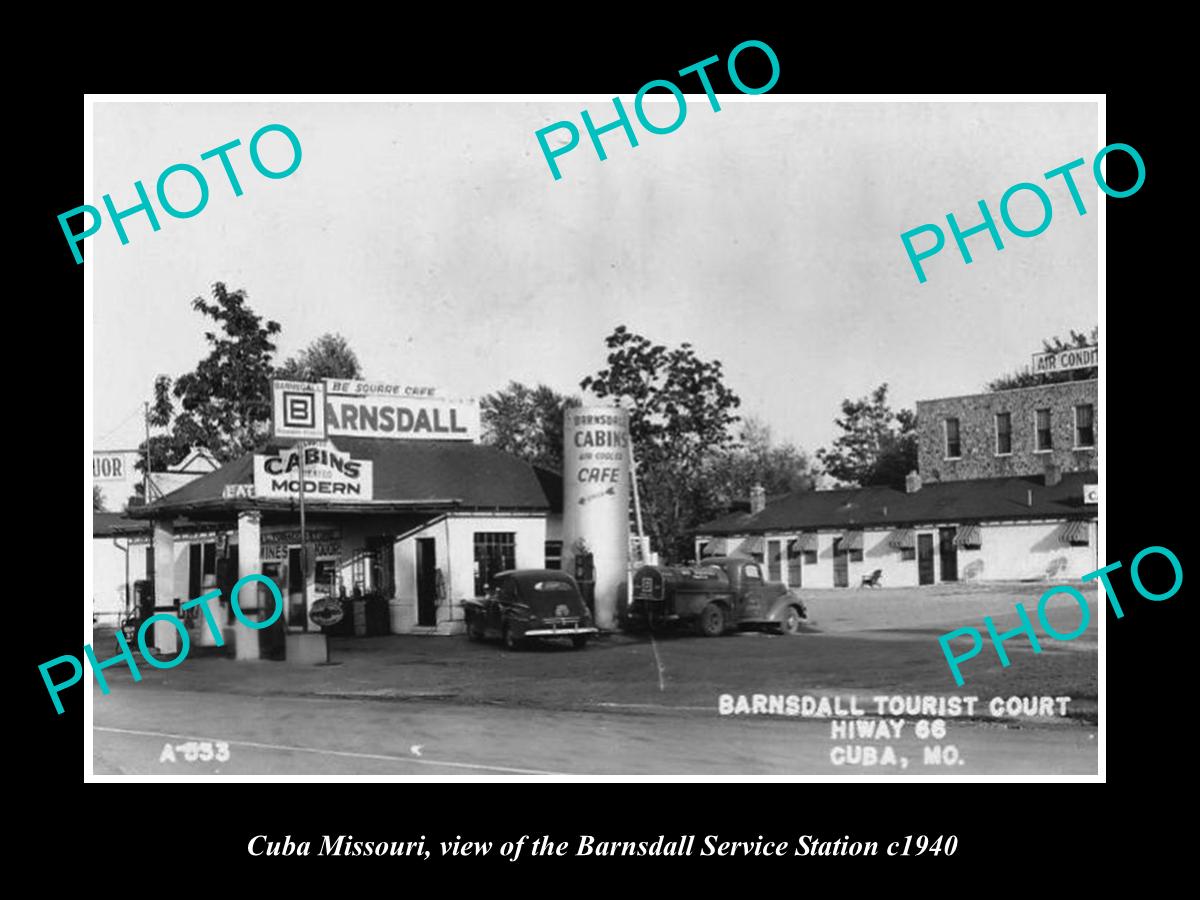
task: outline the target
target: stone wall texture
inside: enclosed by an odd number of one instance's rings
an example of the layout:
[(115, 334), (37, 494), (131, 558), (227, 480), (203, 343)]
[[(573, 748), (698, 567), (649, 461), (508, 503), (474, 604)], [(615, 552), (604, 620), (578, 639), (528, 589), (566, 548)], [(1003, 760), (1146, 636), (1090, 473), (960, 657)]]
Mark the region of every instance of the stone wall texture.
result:
[[(917, 403), (919, 452), (917, 457), (922, 482), (944, 481), (1043, 474), (1049, 461), (1065, 472), (1098, 469), (1098, 447), (1075, 448), (1075, 406), (1090, 403), (1093, 409), (1093, 429), (1098, 443), (1097, 380), (1086, 380), (999, 392), (921, 401)], [(1042, 408), (1050, 409), (1053, 450), (1047, 452), (1035, 452), (1035, 411)], [(1012, 424), (1012, 452), (1008, 455), (997, 455), (995, 415), (1004, 412), (1010, 413)], [(962, 456), (957, 459), (946, 459), (945, 420), (950, 417), (958, 418)]]

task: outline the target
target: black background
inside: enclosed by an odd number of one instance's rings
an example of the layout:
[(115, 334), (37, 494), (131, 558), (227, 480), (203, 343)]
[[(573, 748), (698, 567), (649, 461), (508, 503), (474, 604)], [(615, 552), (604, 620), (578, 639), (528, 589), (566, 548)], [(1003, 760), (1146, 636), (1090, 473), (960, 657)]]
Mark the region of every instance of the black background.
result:
[[(518, 868), (523, 881), (553, 874), (621, 874), (633, 867), (666, 877), (770, 874), (821, 878), (841, 874), (848, 889), (863, 867), (890, 875), (918, 872), (932, 889), (963, 890), (1001, 874), (1018, 890), (1022, 873), (1048, 864), (1072, 883), (1075, 868), (1102, 866), (1118, 835), (1139, 827), (1152, 830), (1160, 853), (1171, 832), (1155, 827), (1155, 803), (1187, 778), (1192, 753), (1176, 729), (1192, 712), (1192, 684), (1184, 678), (1186, 589), (1161, 604), (1137, 598), (1128, 578), (1128, 561), (1146, 545), (1169, 546), (1189, 570), (1181, 519), (1193, 500), (1189, 449), (1194, 375), (1185, 368), (1192, 333), (1178, 322), (1195, 292), (1176, 272), (1192, 232), (1169, 224), (1168, 201), (1187, 196), (1170, 119), (1147, 102), (1158, 86), (1131, 82), (1080, 54), (1034, 66), (1006, 40), (957, 58), (931, 35), (897, 38), (816, 27), (711, 27), (663, 38), (596, 9), (596, 29), (565, 26), (551, 36), (518, 42), (475, 22), (474, 39), (426, 30), (364, 39), (368, 24), (334, 26), (318, 40), (220, 39), (183, 62), (167, 54), (144, 69), (91, 68), (88, 90), (177, 92), (326, 91), (599, 93), (628, 99), (642, 84), (715, 54), (723, 61), (709, 69), (717, 93), (732, 92), (722, 65), (730, 49), (747, 37), (767, 41), (779, 57), (782, 77), (771, 93), (934, 91), (993, 92), (1108, 91), (1107, 140), (1136, 146), (1147, 164), (1146, 185), (1130, 199), (1107, 199), (1107, 328), (1100, 334), (1106, 369), (1107, 561), (1125, 561), (1113, 578), (1127, 615), (1107, 618), (1107, 785), (1019, 784), (343, 784), (103, 785), (82, 796), (82, 685), (61, 694), (68, 713), (56, 717), (35, 666), (60, 654), (80, 654), (80, 601), (53, 577), (31, 576), (21, 589), (30, 596), (9, 624), (9, 696), (24, 707), (28, 719), (14, 734), (36, 842), (49, 855), (120, 851), (108, 874), (143, 878), (160, 868), (182, 875), (201, 859), (225, 876), (235, 868), (266, 877), (329, 875), (342, 884), (360, 875), (438, 871), (440, 879)], [(255, 833), (312, 840), (343, 832), (361, 839), (508, 839), (546, 834), (574, 843), (579, 832), (621, 840), (652, 839), (661, 833), (719, 834), (724, 840), (783, 839), (809, 834), (886, 842), (911, 834), (957, 834), (956, 857), (715, 860), (528, 860), (248, 859), (244, 847)], [(16, 186), (24, 195), (17, 223), (33, 232), (8, 245), (33, 250), (30, 329), (54, 334), (60, 309), (81, 300), (82, 278), (56, 221), (57, 213), (97, 199), (82, 196), (80, 146), (83, 93), (70, 83), (21, 101), (37, 136)], [(35, 570), (56, 575), (77, 546), (61, 547), (58, 493), (32, 499)], [(1117, 187), (1133, 183), (1133, 165), (1118, 153), (1108, 158), (1109, 179)], [(738, 59), (743, 81), (754, 86), (767, 80), (752, 50)], [(1079, 182), (1091, 213), (1099, 197), (1081, 169)], [(1152, 589), (1170, 580), (1164, 563), (1158, 582), (1150, 565), (1142, 575)], [(91, 435), (84, 433), (86, 490)], [(971, 879), (947, 884), (948, 869)], [(1089, 164), (1096, 147), (1078, 148)], [(9, 371), (40, 372), (23, 362)], [(922, 167), (918, 157), (896, 163)], [(588, 882), (560, 880), (565, 889)]]

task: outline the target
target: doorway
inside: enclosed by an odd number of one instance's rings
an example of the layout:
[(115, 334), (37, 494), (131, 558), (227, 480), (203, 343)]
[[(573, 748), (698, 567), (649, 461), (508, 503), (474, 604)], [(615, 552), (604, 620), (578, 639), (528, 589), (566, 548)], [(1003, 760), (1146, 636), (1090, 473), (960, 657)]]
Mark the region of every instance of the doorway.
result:
[(307, 615), (304, 606), (304, 574), (301, 562), (301, 547), (291, 547), (288, 551), (287, 580), (288, 600), (288, 624), (294, 629), (307, 630)]
[(958, 580), (957, 567), (957, 548), (955, 544), (955, 537), (958, 530), (954, 527), (944, 527), (939, 529), (939, 546), (941, 581), (946, 582), (954, 582)]
[(437, 568), (435, 538), (417, 538), (416, 543), (417, 609), (417, 626), (437, 626), (436, 610), (436, 574)]
[(933, 538), (931, 534), (926, 533), (917, 535), (918, 577), (920, 585), (931, 585), (935, 583), (934, 565)]
[(833, 544), (834, 564), (834, 587), (849, 587), (849, 551), (844, 548), (844, 537), (836, 537)]

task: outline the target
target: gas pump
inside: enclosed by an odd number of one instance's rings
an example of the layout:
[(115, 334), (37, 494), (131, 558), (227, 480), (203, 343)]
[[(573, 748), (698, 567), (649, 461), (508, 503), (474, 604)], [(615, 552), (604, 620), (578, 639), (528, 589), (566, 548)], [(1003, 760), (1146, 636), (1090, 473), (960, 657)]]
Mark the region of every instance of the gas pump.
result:
[(590, 612), (595, 616), (595, 574), (593, 554), (589, 551), (585, 550), (574, 554), (575, 569), (574, 576)]

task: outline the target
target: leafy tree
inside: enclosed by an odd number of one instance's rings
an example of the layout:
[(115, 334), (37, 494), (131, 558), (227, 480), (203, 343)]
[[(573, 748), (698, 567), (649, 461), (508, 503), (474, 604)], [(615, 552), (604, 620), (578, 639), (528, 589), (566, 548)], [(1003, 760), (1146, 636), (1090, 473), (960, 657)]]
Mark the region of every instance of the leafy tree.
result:
[(295, 356), (288, 358), (277, 370), (274, 377), (279, 379), (309, 382), (318, 382), (326, 378), (359, 379), (363, 377), (357, 356), (340, 334), (328, 333), (318, 338)]
[(705, 471), (714, 458), (735, 443), (730, 429), (739, 419), (735, 412), (741, 401), (724, 383), (721, 362), (699, 360), (689, 342), (671, 350), (621, 326), (606, 338), (608, 367), (582, 380), (580, 386), (600, 398), (615, 399), (629, 411), (631, 436), (637, 465), (644, 523), (655, 547), (669, 559), (685, 559), (691, 555), (689, 530), (718, 511)]
[(869, 395), (856, 400), (844, 399), (841, 406), (843, 417), (834, 420), (843, 433), (835, 439), (831, 447), (818, 450), (817, 457), (827, 474), (843, 483), (860, 486), (881, 485), (903, 486), (906, 474), (917, 468), (916, 414), (908, 409), (893, 411), (887, 404), (888, 383), (883, 383)]
[[(268, 435), (270, 419), (270, 380), (273, 374), (272, 356), (276, 348), (271, 338), (282, 330), (276, 321), (265, 322), (248, 307), (245, 290), (228, 291), (220, 281), (213, 286), (211, 303), (199, 296), (192, 301), (193, 309), (220, 325), (219, 331), (206, 331), (204, 336), (210, 347), (209, 355), (200, 361), (195, 370), (179, 377), (172, 387), (170, 379), (162, 375), (155, 383), (155, 400), (150, 419), (152, 425), (171, 428), (168, 436), (160, 436), (157, 445), (152, 441), (153, 469), (180, 462), (194, 445), (206, 447), (221, 462), (230, 461), (253, 449)], [(177, 413), (172, 398), (180, 403)]]
[(99, 485), (93, 485), (93, 512), (101, 512), (105, 511), (105, 498), (102, 490)]
[[(1098, 378), (1098, 367), (1093, 367), (1056, 372), (1035, 374), (1027, 367), (993, 380), (986, 385), (987, 391), (994, 392), (1072, 381)], [(1093, 328), (1090, 333), (1069, 331), (1070, 340), (1065, 342), (1056, 336), (1041, 341), (1046, 352), (1058, 352), (1064, 350), (1092, 346), (1098, 343), (1098, 328)]]
[(507, 387), (483, 398), (480, 405), (483, 430), (482, 441), (537, 465), (557, 473), (562, 472), (563, 416), (565, 409), (579, 405), (579, 398), (559, 394), (546, 385), (540, 384), (532, 388), (512, 380)]
[(791, 443), (777, 444), (773, 442), (770, 427), (759, 419), (747, 418), (742, 423), (737, 444), (717, 456), (710, 465), (707, 476), (713, 488), (716, 501), (728, 508), (738, 501), (746, 501), (754, 485), (761, 484), (769, 496), (814, 489), (816, 480), (809, 457)]

